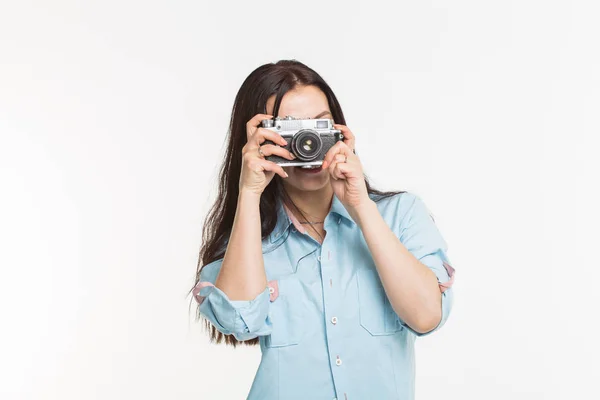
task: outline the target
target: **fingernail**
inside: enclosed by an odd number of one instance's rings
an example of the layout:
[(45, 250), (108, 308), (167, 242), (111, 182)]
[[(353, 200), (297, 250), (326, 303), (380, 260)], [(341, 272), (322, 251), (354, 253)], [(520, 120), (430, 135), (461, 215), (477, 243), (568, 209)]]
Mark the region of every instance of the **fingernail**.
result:
[(285, 171), (284, 173), (286, 178), (289, 177), (289, 176)]

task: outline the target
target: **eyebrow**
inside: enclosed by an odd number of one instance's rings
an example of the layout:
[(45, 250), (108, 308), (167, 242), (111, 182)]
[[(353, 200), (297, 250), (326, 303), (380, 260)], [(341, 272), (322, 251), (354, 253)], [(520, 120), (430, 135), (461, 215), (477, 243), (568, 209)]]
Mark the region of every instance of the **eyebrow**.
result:
[(328, 111), (324, 111), (322, 112), (315, 117), (313, 118), (316, 119), (317, 119), (327, 114), (331, 114), (330, 115), (332, 114)]

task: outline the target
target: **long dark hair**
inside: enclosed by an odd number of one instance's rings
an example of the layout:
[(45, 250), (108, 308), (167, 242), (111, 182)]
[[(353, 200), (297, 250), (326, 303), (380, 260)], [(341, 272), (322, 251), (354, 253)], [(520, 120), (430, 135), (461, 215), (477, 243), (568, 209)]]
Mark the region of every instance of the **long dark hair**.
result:
[[(266, 113), (266, 103), (271, 96), (276, 95), (272, 116), (277, 116), (282, 99), (285, 94), (296, 87), (313, 85), (317, 87), (326, 95), (333, 119), (338, 124), (346, 125), (341, 106), (330, 87), (319, 74), (304, 64), (296, 60), (282, 60), (275, 63), (268, 63), (257, 68), (245, 79), (236, 96), (232, 111), (227, 138), (228, 142), (225, 157), (220, 169), (218, 191), (216, 199), (205, 220), (202, 232), (202, 241), (194, 286), (199, 282), (201, 269), (205, 265), (223, 257), (226, 249), (223, 245), (228, 239), (231, 231), (236, 211), (242, 162), (242, 148), (247, 143), (246, 123), (258, 113)], [(301, 213), (283, 189), (282, 178), (276, 174), (261, 195), (259, 209), (260, 214), (262, 238), (266, 238), (276, 226), (277, 216), (275, 212), (277, 199), (281, 199)], [(235, 346), (240, 343), (233, 335), (225, 335), (217, 330), (209, 321), (205, 319), (206, 327), (210, 332), (210, 341)], [(365, 181), (368, 192), (376, 201), (404, 192), (400, 191), (384, 192), (372, 188), (366, 175)], [(241, 342), (247, 345), (255, 345), (259, 343), (258, 338)]]

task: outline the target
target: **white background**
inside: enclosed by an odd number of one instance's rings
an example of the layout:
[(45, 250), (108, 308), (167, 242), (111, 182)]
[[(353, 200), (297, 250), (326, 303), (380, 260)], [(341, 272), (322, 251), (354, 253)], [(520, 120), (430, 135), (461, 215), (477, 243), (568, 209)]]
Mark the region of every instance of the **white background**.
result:
[(261, 64), (289, 58), (299, 59), (321, 74), (337, 94), (357, 142), (365, 171), (377, 188), (408, 190), (420, 195), (429, 207), (449, 245), (449, 254), (457, 271), (454, 309), (444, 329), (417, 341), (417, 399), (597, 399), (599, 395), (599, 191), (600, 29), (592, 2), (520, 1), (286, 2), (122, 1), (2, 1), (0, 6), (0, 268), (0, 399), (243, 399), (248, 392), (259, 360), (259, 349), (210, 345), (186, 294), (194, 280), (203, 219), (216, 192), (216, 176), (234, 97), (246, 75)]

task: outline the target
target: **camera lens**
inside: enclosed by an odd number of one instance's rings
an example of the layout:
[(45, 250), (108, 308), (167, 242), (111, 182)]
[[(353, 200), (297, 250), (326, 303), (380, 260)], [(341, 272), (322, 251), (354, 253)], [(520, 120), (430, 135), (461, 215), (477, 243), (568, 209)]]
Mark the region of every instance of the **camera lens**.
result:
[(294, 135), (291, 146), (293, 152), (300, 161), (310, 161), (315, 159), (320, 153), (323, 144), (319, 134), (312, 130), (302, 130)]

